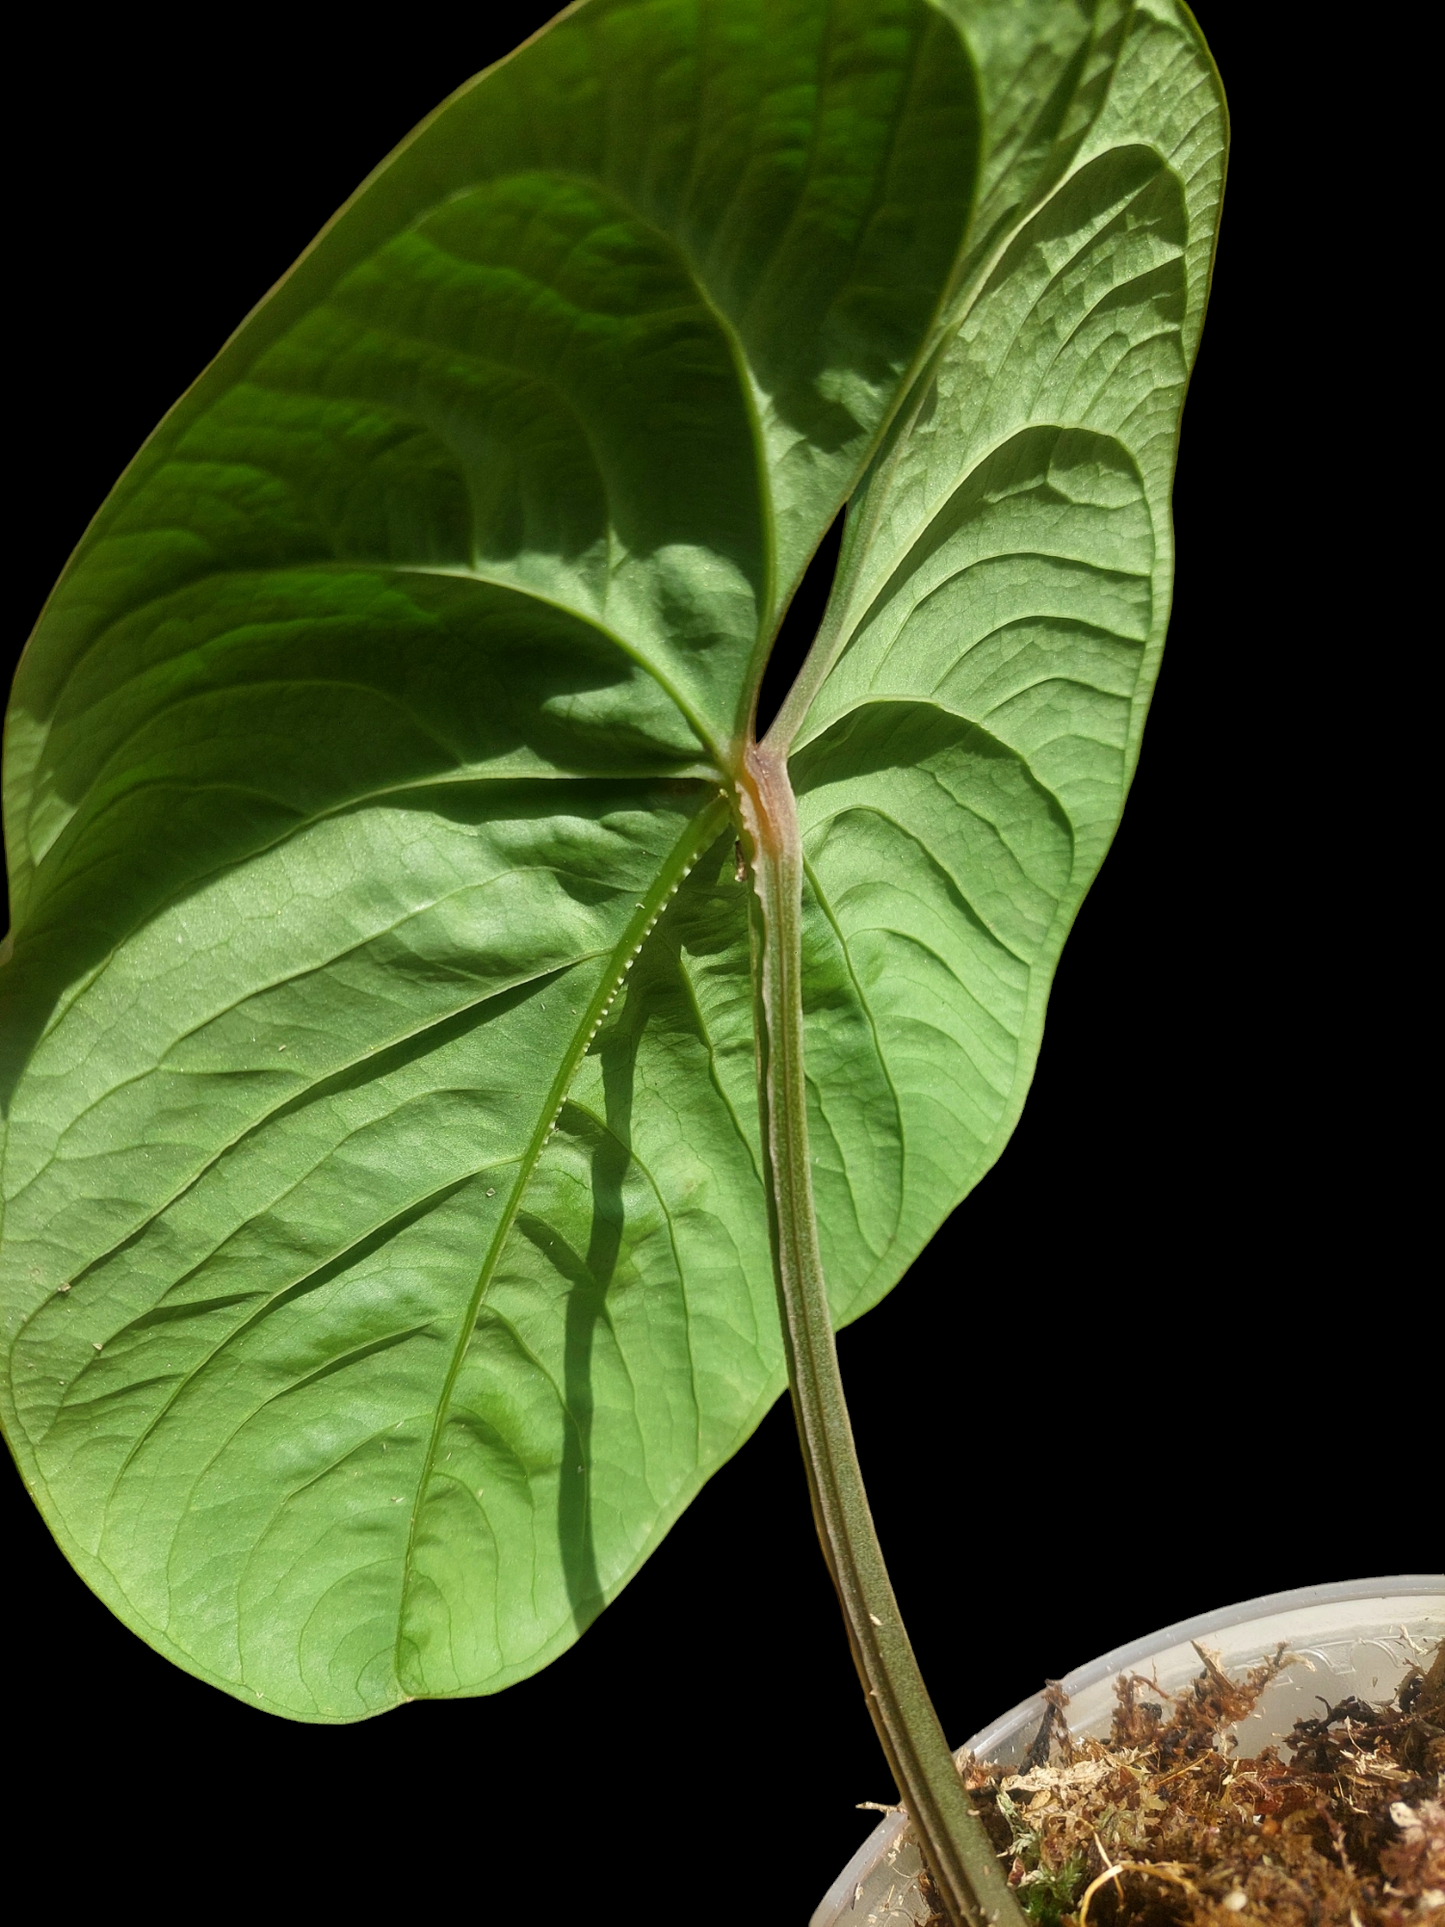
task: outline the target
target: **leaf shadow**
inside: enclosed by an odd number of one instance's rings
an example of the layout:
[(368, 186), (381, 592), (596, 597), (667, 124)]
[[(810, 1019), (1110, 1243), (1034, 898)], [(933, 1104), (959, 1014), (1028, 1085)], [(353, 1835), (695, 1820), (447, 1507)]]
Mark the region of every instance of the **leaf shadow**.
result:
[(605, 1123), (569, 1102), (559, 1119), (559, 1129), (589, 1144), (592, 1218), (586, 1254), (579, 1254), (547, 1220), (519, 1213), (516, 1227), (561, 1275), (568, 1285), (563, 1346), (563, 1430), (558, 1495), (558, 1539), (572, 1619), (579, 1634), (592, 1622), (605, 1599), (598, 1568), (592, 1507), (591, 1476), (595, 1398), (593, 1371), (597, 1327), (607, 1318), (607, 1296), (615, 1278), (625, 1221), (624, 1183), (631, 1158), (630, 1141), (638, 1036), (631, 1026), (602, 1055)]

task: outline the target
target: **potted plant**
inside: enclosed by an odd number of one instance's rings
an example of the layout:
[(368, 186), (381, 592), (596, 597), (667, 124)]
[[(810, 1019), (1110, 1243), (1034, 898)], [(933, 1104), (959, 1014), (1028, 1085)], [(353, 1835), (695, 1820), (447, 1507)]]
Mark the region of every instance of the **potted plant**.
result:
[[(1128, 1871), (1150, 1901), (1189, 1899), (1191, 1918), (1210, 1918), (1270, 1917), (1282, 1889), (1295, 1905), (1349, 1918), (1337, 1891), (1309, 1895), (1298, 1876), (1332, 1882), (1332, 1868), (1354, 1875), (1328, 1839), (1294, 1854), (1294, 1868), (1279, 1863), (1280, 1813), (1295, 1802), (1279, 1796), (1283, 1774), (1271, 1774), (1275, 1797), (1248, 1770), (1248, 1761), (1288, 1747), (1299, 1722), (1336, 1728), (1343, 1767), (1336, 1796), (1347, 1810), (1390, 1805), (1410, 1790), (1411, 1770), (1392, 1765), (1362, 1722), (1412, 1678), (1416, 1690), (1401, 1696), (1418, 1706), (1421, 1687), (1444, 1672), (1445, 1576), (1433, 1574), (1301, 1588), (1218, 1609), (1117, 1648), (992, 1721), (957, 1752), (960, 1766), (977, 1780), (980, 1765), (1030, 1782), (1014, 1789), (1014, 1825), (1024, 1841), (1069, 1816), (1060, 1807), (1070, 1794), (1093, 1794), (1099, 1811), (1086, 1815), (1096, 1864), (1076, 1855), (1062, 1894), (1013, 1861), (1017, 1890), (1035, 1922), (1087, 1914), (1078, 1902)], [(1184, 1708), (1205, 1666), (1244, 1689), (1207, 1714), (1220, 1725), (1215, 1743), (1194, 1756), (1194, 1776), (1224, 1782), (1238, 1773), (1246, 1783), (1244, 1842), (1242, 1865), (1208, 1868), (1220, 1901), (1170, 1860), (1169, 1791), (1189, 1768), (1182, 1749), (1157, 1764), (1135, 1746), (1127, 1750), (1143, 1783), (1152, 1764), (1159, 1785), (1135, 1842), (1100, 1853), (1097, 1821), (1124, 1821), (1140, 1812), (1139, 1785), (1090, 1789), (1101, 1761), (1097, 1752), (1062, 1770), (1048, 1768), (1054, 1735), (1103, 1741), (1125, 1705)], [(905, 1811), (887, 1814), (839, 1875), (813, 1915), (811, 1927), (906, 1927), (935, 1917), (923, 1863)], [(1436, 1910), (1428, 1875), (1394, 1900), (1402, 1919)], [(1311, 1796), (1294, 1810), (1320, 1834), (1321, 1786), (1307, 1783), (1289, 1794)], [(1410, 1819), (1393, 1813), (1386, 1829), (1397, 1857), (1411, 1830)], [(1437, 1804), (1431, 1815), (1434, 1855), (1445, 1851)], [(1359, 1829), (1378, 1855), (1371, 1814)], [(1438, 1711), (1427, 1705), (1429, 1724), (1438, 1732)], [(1417, 1774), (1428, 1762), (1411, 1758)]]
[[(149, 439), (84, 537), (21, 664), (7, 729), (6, 1428), (26, 1480), (70, 1559), (125, 1622), (198, 1677), (293, 1719), (360, 1719), (411, 1697), (491, 1692), (542, 1667), (585, 1629), (789, 1379), (823, 1543), (880, 1738), (953, 1918), (1014, 1907), (970, 1814), (892, 1598), (852, 1450), (831, 1334), (881, 1296), (1002, 1148), (1024, 1102), (1054, 962), (1123, 809), (1168, 616), (1171, 474), (1185, 383), (1202, 322), (1224, 166), (1224, 103), (1205, 47), (1182, 5), (815, 4), (779, 20), (743, 5), (590, 0), (450, 99), (364, 185)], [(754, 729), (763, 669), (789, 599), (846, 504), (838, 571), (819, 636), (766, 731)]]

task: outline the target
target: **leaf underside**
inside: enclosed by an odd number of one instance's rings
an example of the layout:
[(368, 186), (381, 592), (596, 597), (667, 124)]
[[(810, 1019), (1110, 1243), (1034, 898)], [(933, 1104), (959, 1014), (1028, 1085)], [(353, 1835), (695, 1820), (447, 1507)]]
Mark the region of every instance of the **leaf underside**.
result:
[(128, 1624), (193, 1673), (298, 1719), (355, 1720), (412, 1697), (488, 1693), (534, 1671), (576, 1639), (778, 1395), (783, 1368), (760, 1176), (746, 903), (726, 797), (771, 637), (814, 546), (851, 495), (835, 651), (792, 749), (807, 863), (805, 1026), (823, 1259), (840, 1323), (876, 1303), (1001, 1150), (1024, 1101), (1059, 948), (1119, 820), (1164, 636), (1171, 566), (1168, 500), (1185, 381), (1201, 325), (1223, 169), (1223, 103), (1196, 29), (1173, 1), (593, 0), (455, 96), (372, 178), (148, 441), (76, 551), (21, 666), (7, 726), (6, 829), (14, 920), (5, 988), (3, 1251), (6, 1428), (27, 1481), (74, 1565)]

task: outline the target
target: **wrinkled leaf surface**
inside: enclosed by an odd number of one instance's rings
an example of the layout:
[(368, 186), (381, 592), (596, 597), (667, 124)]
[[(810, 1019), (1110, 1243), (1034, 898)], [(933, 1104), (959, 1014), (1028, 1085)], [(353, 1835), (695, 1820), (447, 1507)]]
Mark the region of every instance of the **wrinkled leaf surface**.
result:
[(775, 627), (814, 546), (852, 492), (838, 651), (800, 730), (793, 762), (809, 858), (807, 1040), (822, 1245), (840, 1321), (881, 1297), (1005, 1143), (1031, 1075), (1052, 964), (1119, 817), (1163, 638), (1170, 574), (1168, 496), (1184, 382), (1201, 320), (1223, 163), (1221, 98), (1192, 22), (1174, 5), (985, 0), (593, 0), (446, 103), (370, 180), (154, 434), (86, 534), (21, 665), (5, 738), (13, 951), (4, 968), (6, 1426), (28, 1482), (76, 1567), (128, 1623), (192, 1672), (296, 1718), (352, 1720), (414, 1696), (486, 1693), (539, 1668), (596, 1616), (775, 1398), (783, 1381), (758, 1156), (746, 907), (725, 794)]

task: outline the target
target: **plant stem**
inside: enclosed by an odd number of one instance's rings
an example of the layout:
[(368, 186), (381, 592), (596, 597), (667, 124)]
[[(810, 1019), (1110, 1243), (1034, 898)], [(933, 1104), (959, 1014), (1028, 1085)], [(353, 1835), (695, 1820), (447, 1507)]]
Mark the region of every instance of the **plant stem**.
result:
[(747, 751), (739, 785), (739, 804), (754, 884), (754, 967), (761, 1115), (771, 1234), (789, 1377), (817, 1528), (844, 1614), (853, 1655), (877, 1731), (939, 1897), (954, 1927), (986, 1927), (995, 1920), (1026, 1927), (982, 1824), (974, 1814), (924, 1684), (894, 1597), (863, 1485), (841, 1381), (818, 1240), (809, 1167), (801, 982), (802, 852), (794, 797), (783, 756), (754, 745)]

